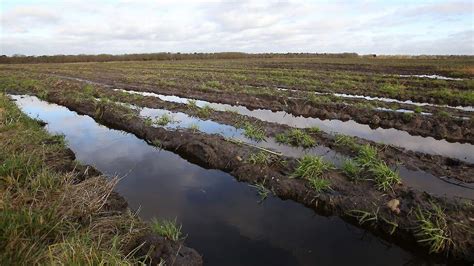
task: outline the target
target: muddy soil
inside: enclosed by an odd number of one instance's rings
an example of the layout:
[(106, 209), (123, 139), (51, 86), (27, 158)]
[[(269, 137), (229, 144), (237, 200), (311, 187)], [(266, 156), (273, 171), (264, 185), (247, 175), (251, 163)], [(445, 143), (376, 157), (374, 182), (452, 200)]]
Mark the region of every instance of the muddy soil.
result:
[(381, 111), (347, 105), (340, 103), (312, 103), (308, 100), (300, 99), (294, 99), (282, 96), (268, 95), (262, 95), (257, 97), (243, 93), (230, 93), (225, 91), (217, 90), (210, 92), (205, 92), (192, 89), (161, 88), (145, 85), (136, 85), (120, 83), (106, 80), (101, 80), (96, 83), (101, 84), (110, 85), (117, 88), (127, 89), (131, 89), (144, 92), (150, 92), (198, 99), (220, 103), (245, 105), (248, 109), (266, 109), (274, 111), (284, 111), (292, 114), (296, 116), (311, 117), (316, 117), (322, 119), (334, 119), (344, 121), (353, 120), (359, 123), (368, 125), (372, 128), (393, 128), (405, 131), (413, 135), (417, 135), (425, 137), (432, 137), (436, 139), (444, 139), (451, 142), (469, 143), (474, 144), (474, 126), (471, 120), (447, 118), (414, 114), (407, 116), (402, 113)]
[[(381, 158), (393, 165), (401, 162), (410, 169), (420, 169), (439, 177), (447, 177), (457, 179), (464, 182), (474, 182), (474, 165), (459, 160), (436, 155), (430, 155), (419, 152), (408, 151), (403, 149), (391, 146), (378, 144), (377, 143), (357, 138), (357, 143), (362, 144), (369, 144), (377, 147), (382, 151), (380, 154)], [(159, 109), (166, 109), (172, 111), (185, 113), (192, 116), (200, 116), (198, 110), (191, 108), (185, 104), (175, 103), (163, 101), (155, 97), (143, 96), (139, 98), (128, 97), (124, 95), (106, 88), (104, 89), (97, 87), (100, 95), (123, 102), (133, 104), (138, 106)], [(292, 128), (285, 125), (263, 121), (250, 117), (229, 112), (212, 111), (211, 117), (213, 121), (223, 124), (230, 125), (238, 128), (244, 121), (259, 125), (265, 129), (267, 136), (273, 137)], [(307, 132), (316, 139), (317, 143), (328, 147), (343, 154), (350, 156), (356, 155), (354, 151), (347, 147), (342, 147), (336, 144), (334, 136), (323, 132), (315, 133)], [(205, 119), (209, 117), (201, 117)]]
[[(294, 169), (297, 162), (292, 158), (285, 158), (287, 165), (278, 164), (266, 166), (249, 164), (242, 159), (256, 152), (254, 148), (239, 145), (226, 141), (223, 137), (192, 132), (188, 130), (168, 131), (162, 128), (146, 126), (143, 120), (136, 116), (130, 116), (129, 111), (120, 110), (101, 106), (99, 110), (95, 101), (84, 99), (70, 99), (61, 92), (51, 92), (46, 96), (49, 101), (66, 107), (81, 114), (89, 115), (109, 127), (129, 132), (151, 143), (159, 139), (162, 148), (172, 151), (193, 162), (206, 167), (223, 170), (230, 173), (238, 179), (251, 183), (264, 183), (266, 187), (283, 199), (291, 199), (301, 203), (323, 214), (330, 215), (337, 215), (354, 224), (359, 224), (360, 220), (349, 214), (354, 210), (363, 210), (369, 212), (376, 213), (380, 219), (365, 223), (362, 226), (385, 238), (409, 249), (427, 252), (427, 248), (419, 243), (415, 235), (418, 225), (414, 213), (418, 208), (431, 209), (431, 202), (435, 202), (444, 208), (448, 222), (450, 234), (454, 244), (439, 257), (441, 261), (459, 262), (474, 261), (474, 238), (470, 232), (458, 224), (473, 225), (471, 220), (474, 215), (474, 208), (454, 199), (437, 198), (403, 186), (396, 186), (392, 192), (384, 193), (375, 190), (373, 184), (369, 182), (362, 182), (355, 185), (339, 172), (335, 170), (330, 171), (324, 176), (331, 181), (332, 191), (323, 193), (317, 193), (309, 186), (308, 182), (300, 179), (288, 178)], [(401, 203), (399, 212), (392, 211), (386, 204), (393, 199), (398, 199)]]

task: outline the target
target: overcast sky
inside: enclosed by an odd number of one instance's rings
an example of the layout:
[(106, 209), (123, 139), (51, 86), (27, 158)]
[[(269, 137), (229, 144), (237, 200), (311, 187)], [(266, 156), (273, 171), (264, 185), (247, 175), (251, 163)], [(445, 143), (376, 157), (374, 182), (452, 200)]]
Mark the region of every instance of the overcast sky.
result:
[(347, 52), (389, 54), (474, 54), (474, 1), (315, 1), (198, 1), (106, 0), (102, 1), (0, 0), (0, 54), (23, 54), (30, 55), (75, 54), (167, 52), (220, 52), (224, 51), (259, 52)]

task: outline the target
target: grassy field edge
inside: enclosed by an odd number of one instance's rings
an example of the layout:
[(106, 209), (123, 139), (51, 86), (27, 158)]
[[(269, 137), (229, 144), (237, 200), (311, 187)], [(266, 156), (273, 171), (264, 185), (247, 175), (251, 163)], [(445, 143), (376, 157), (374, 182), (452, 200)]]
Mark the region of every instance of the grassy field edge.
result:
[[(130, 265), (166, 262), (181, 264), (176, 260), (177, 252), (172, 252), (183, 248), (181, 240), (169, 238), (153, 229), (160, 228), (158, 221), (152, 226), (142, 221), (126, 207), (126, 202), (112, 190), (118, 179), (109, 179), (97, 172), (76, 162), (63, 137), (50, 135), (44, 128), (42, 122), (30, 118), (21, 112), (15, 104), (4, 94), (0, 92), (0, 265), (52, 264), (73, 265)], [(200, 264), (200, 258), (194, 250), (189, 261), (196, 265)]]

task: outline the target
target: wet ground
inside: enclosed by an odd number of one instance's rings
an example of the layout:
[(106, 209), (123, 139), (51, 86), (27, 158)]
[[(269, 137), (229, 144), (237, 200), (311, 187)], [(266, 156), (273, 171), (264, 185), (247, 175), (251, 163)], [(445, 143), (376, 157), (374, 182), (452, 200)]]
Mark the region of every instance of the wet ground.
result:
[[(161, 109), (141, 108), (140, 113), (141, 117), (148, 117), (156, 120), (163, 116), (169, 117), (172, 121), (163, 127), (170, 129), (190, 128), (194, 126), (196, 130), (209, 134), (218, 134), (228, 138), (232, 138), (247, 143), (272, 150), (290, 157), (300, 158), (306, 154), (321, 156), (338, 167), (340, 167), (345, 159), (348, 159), (348, 157), (338, 153), (327, 147), (319, 145), (315, 147), (306, 149), (299, 147), (295, 147), (281, 144), (276, 142), (275, 138), (268, 138), (264, 141), (254, 141), (245, 137), (242, 129), (208, 120), (199, 119), (180, 112), (172, 112), (167, 110)], [(474, 185), (447, 179), (443, 180), (426, 172), (418, 170), (410, 170), (400, 164), (396, 169), (400, 172), (404, 185), (439, 196), (458, 197), (474, 199)]]
[(153, 217), (176, 219), (183, 224), (183, 232), (188, 235), (186, 243), (202, 253), (206, 265), (314, 265), (315, 260), (321, 265), (369, 264), (374, 265), (398, 265), (408, 263), (421, 263), (423, 259), (414, 254), (409, 253), (335, 217), (325, 217), (317, 215), (311, 210), (291, 201), (284, 201), (274, 197), (270, 197), (261, 203), (255, 189), (244, 183), (239, 183), (231, 176), (220, 171), (205, 169), (190, 163), (173, 153), (157, 149), (130, 134), (107, 128), (98, 124), (90, 117), (78, 115), (61, 106), (46, 103), (33, 97), (22, 98), (14, 96), (22, 110), (32, 117), (40, 119), (48, 123), (47, 128), (50, 132), (63, 134), (80, 162), (93, 165), (104, 174), (124, 176), (117, 188), (118, 192), (126, 198), (132, 209), (140, 209), (140, 216), (147, 220)]
[[(474, 163), (474, 145), (466, 143), (454, 143), (443, 140), (437, 140), (431, 137), (413, 136), (404, 131), (392, 128), (388, 129), (379, 128), (373, 129), (367, 125), (361, 124), (351, 120), (347, 121), (335, 120), (323, 120), (316, 118), (296, 116), (283, 111), (274, 112), (270, 110), (260, 109), (250, 110), (244, 106), (210, 102), (201, 100), (196, 100), (196, 105), (202, 107), (207, 105), (216, 110), (223, 111), (234, 111), (240, 114), (256, 118), (264, 121), (277, 123), (299, 128), (307, 128), (315, 126), (324, 131), (354, 136), (381, 143), (398, 146), (410, 150), (431, 154), (444, 156), (459, 159), (470, 163)], [(182, 97), (145, 92), (141, 92), (130, 90), (119, 90), (125, 92), (155, 97), (165, 101), (180, 103), (187, 103), (190, 99)]]

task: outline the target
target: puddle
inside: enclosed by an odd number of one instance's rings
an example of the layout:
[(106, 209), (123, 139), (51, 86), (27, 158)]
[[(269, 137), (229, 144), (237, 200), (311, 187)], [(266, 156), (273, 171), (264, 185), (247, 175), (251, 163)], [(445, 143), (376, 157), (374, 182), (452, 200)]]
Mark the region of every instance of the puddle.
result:
[(409, 77), (426, 78), (432, 79), (449, 80), (454, 80), (459, 81), (464, 79), (460, 78), (456, 78), (448, 77), (434, 74), (432, 75), (399, 75), (399, 77)]
[[(413, 136), (404, 131), (391, 128), (387, 129), (380, 128), (372, 129), (367, 125), (361, 124), (354, 121), (328, 120), (323, 120), (316, 118), (306, 118), (301, 116), (297, 116), (281, 111), (273, 112), (269, 110), (262, 109), (250, 110), (244, 106), (217, 103), (213, 103), (201, 100), (196, 100), (196, 104), (200, 107), (208, 105), (216, 110), (223, 111), (234, 111), (240, 114), (256, 118), (264, 121), (277, 123), (299, 128), (306, 128), (316, 126), (326, 132), (330, 132), (354, 136), (373, 141), (397, 146), (405, 148), (409, 150), (417, 151), (429, 154), (440, 155), (465, 161), (470, 163), (474, 163), (474, 145), (470, 144), (452, 143), (445, 140), (437, 140), (431, 137)], [(129, 93), (155, 97), (165, 101), (179, 103), (187, 103), (189, 99), (182, 97), (158, 94), (147, 92), (141, 92), (130, 90), (115, 89), (115, 90)]]
[(131, 134), (109, 129), (96, 123), (92, 118), (78, 115), (64, 107), (44, 102), (34, 97), (25, 97), (13, 96), (22, 110), (30, 116), (45, 121), (49, 132), (64, 134), (68, 143), (80, 162), (93, 165), (102, 172), (111, 175), (125, 176), (117, 186), (117, 191), (126, 198), (131, 208), (140, 209), (140, 216), (148, 220), (154, 217), (173, 219), (176, 217), (183, 225), (187, 245), (196, 249), (203, 255), (205, 265), (312, 265), (316, 262), (320, 265), (374, 264), (385, 265), (419, 264), (427, 262), (415, 254), (409, 253), (343, 221), (336, 217), (325, 217), (317, 215), (311, 210), (291, 201), (284, 201), (271, 196), (261, 204), (255, 190), (244, 183), (237, 182), (232, 176), (217, 170), (208, 170), (190, 163), (170, 152), (157, 150)]

